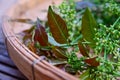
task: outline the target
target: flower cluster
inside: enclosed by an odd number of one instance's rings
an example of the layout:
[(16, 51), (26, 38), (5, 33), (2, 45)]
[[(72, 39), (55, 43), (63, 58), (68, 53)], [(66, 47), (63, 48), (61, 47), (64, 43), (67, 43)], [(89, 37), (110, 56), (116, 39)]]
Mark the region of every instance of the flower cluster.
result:
[(118, 53), (118, 48), (120, 48), (119, 44), (120, 40), (119, 41), (120, 33), (120, 26), (119, 25), (115, 26), (111, 25), (112, 26), (108, 27), (104, 25), (100, 24), (100, 29), (96, 30), (96, 35), (95, 33), (96, 37), (95, 38), (96, 42), (96, 46), (95, 50), (97, 54), (101, 53), (103, 49), (105, 53), (106, 52), (108, 54), (114, 54)]
[(105, 5), (105, 11), (106, 9), (109, 13), (110, 11), (110, 14), (115, 15), (120, 15), (120, 5), (115, 2), (115, 0), (109, 0), (111, 1), (107, 1), (107, 3)]
[(97, 77), (100, 77), (96, 79), (100, 80), (107, 79), (107, 80), (114, 79), (112, 80), (116, 79), (115, 76), (118, 77), (116, 76), (120, 76), (119, 74), (120, 58), (119, 60), (120, 56), (119, 57), (120, 53), (120, 24), (118, 23), (120, 19), (120, 16), (115, 22), (114, 24), (109, 27), (105, 26), (107, 25), (100, 24), (99, 26), (101, 27), (97, 30), (94, 31), (96, 31), (95, 38), (94, 38), (96, 41), (96, 46), (94, 50), (97, 55), (99, 55), (98, 59), (96, 59), (100, 62), (100, 66), (97, 67), (96, 70), (94, 68), (93, 70)]

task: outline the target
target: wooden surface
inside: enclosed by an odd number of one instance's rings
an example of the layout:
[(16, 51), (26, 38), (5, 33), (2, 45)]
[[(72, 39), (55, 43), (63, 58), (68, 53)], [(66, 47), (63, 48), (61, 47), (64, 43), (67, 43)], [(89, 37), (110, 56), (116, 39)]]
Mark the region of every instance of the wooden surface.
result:
[(12, 60), (10, 58), (7, 52), (7, 49), (6, 49), (2, 35), (1, 29), (2, 23), (2, 17), (6, 12), (9, 8), (11, 5), (12, 7), (13, 3), (14, 5), (17, 0), (9, 0), (9, 3), (8, 0), (0, 0), (0, 80), (27, 80), (27, 79), (18, 69), (14, 64)]

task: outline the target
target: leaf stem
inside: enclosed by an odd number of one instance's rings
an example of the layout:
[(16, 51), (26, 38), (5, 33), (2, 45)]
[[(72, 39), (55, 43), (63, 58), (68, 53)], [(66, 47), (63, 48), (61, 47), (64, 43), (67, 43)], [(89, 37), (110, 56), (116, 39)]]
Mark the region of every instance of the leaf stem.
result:
[(120, 17), (114, 22), (113, 27), (117, 24), (120, 19)]
[(106, 61), (107, 59), (107, 52), (106, 54), (107, 50), (106, 52), (106, 45), (105, 47), (104, 58)]
[(80, 35), (73, 41), (71, 42), (73, 43), (78, 42), (78, 39), (79, 41), (82, 37), (82, 35)]
[[(60, 47), (69, 47), (74, 46), (79, 44), (77, 43), (72, 43), (68, 44), (62, 44), (58, 46)], [(89, 44), (91, 42), (80, 42), (84, 44)]]
[[(107, 60), (107, 49), (106, 45), (108, 44), (105, 44), (105, 50), (104, 55), (104, 59)], [(110, 35), (110, 32), (106, 38), (107, 41)]]

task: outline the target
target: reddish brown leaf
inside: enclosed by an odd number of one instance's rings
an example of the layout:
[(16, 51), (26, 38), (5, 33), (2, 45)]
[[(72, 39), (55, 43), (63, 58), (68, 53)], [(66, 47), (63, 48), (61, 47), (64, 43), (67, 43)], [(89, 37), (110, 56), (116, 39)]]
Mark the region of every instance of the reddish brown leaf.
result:
[(81, 54), (86, 57), (89, 57), (89, 55), (88, 55), (86, 50), (82, 43), (78, 43), (79, 49)]
[(23, 23), (34, 24), (36, 22), (34, 22), (30, 19), (12, 19), (9, 21), (19, 22)]
[(45, 33), (45, 28), (41, 25), (39, 19), (37, 19), (37, 23), (35, 31), (34, 39), (35, 43), (36, 41), (39, 42), (40, 45), (43, 46), (48, 46), (48, 37), (46, 31)]
[(97, 65), (98, 67), (100, 63), (97, 61), (96, 62), (96, 57), (92, 58), (86, 59), (84, 61), (91, 66), (97, 67)]
[(67, 26), (64, 20), (57, 14), (52, 10), (51, 6), (49, 6), (48, 15), (48, 24), (50, 28), (50, 30), (52, 34), (52, 35), (57, 42), (63, 44), (69, 42), (67, 41), (68, 37), (68, 33)]

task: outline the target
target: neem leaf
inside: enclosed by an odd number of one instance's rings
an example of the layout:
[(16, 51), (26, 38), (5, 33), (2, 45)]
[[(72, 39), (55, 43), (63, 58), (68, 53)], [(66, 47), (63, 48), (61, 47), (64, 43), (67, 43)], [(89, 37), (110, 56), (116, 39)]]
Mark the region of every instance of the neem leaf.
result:
[(100, 64), (97, 60), (96, 62), (96, 57), (92, 58), (86, 59), (84, 61), (91, 66), (92, 66), (96, 67), (100, 65)]
[(89, 78), (91, 77), (89, 76), (90, 74), (90, 69), (88, 69), (80, 75), (80, 79), (83, 80), (93, 80)]
[(55, 46), (61, 46), (61, 44), (57, 43), (52, 36), (48, 35), (48, 39), (49, 43)]
[(24, 33), (29, 34), (34, 31), (35, 27), (34, 24), (31, 28), (26, 30), (22, 31)]
[(65, 64), (68, 62), (64, 60), (51, 59), (50, 58), (49, 63), (55, 66)]
[(37, 50), (36, 49), (34, 45), (34, 43), (30, 43), (29, 42), (28, 47), (32, 52), (36, 53)]
[(35, 28), (34, 24), (31, 28), (23, 31), (21, 32), (24, 33), (23, 39), (23, 43), (24, 42), (29, 39), (31, 40), (32, 35)]
[(55, 46), (52, 48), (52, 51), (57, 58), (66, 59), (67, 59), (67, 57), (65, 53), (65, 50), (59, 47)]
[(95, 35), (95, 30), (94, 30), (97, 26), (97, 24), (89, 9), (90, 8), (86, 8), (86, 9), (82, 18), (82, 25), (81, 32), (83, 36), (84, 39), (91, 43), (90, 45), (93, 47), (95, 45), (95, 41), (93, 39)]
[(89, 55), (88, 55), (86, 50), (82, 43), (79, 42), (78, 44), (80, 52), (83, 56), (89, 57)]
[(45, 28), (41, 25), (39, 19), (37, 19), (35, 32), (34, 39), (35, 42), (40, 42), (38, 43), (42, 46), (48, 46), (48, 37), (46, 31), (45, 33)]
[(66, 24), (64, 20), (57, 14), (52, 10), (51, 6), (49, 6), (48, 13), (48, 24), (50, 28), (50, 30), (52, 34), (52, 35), (56, 41), (57, 42), (62, 44), (67, 43), (68, 35), (67, 25)]
[(36, 22), (34, 22), (30, 19), (12, 19), (9, 21), (19, 22), (23, 23), (34, 24)]
[(24, 42), (29, 39), (31, 39), (32, 35), (33, 34), (25, 34), (23, 38), (23, 42)]

